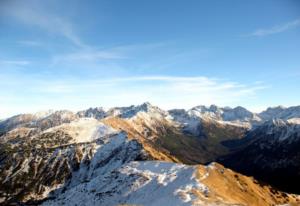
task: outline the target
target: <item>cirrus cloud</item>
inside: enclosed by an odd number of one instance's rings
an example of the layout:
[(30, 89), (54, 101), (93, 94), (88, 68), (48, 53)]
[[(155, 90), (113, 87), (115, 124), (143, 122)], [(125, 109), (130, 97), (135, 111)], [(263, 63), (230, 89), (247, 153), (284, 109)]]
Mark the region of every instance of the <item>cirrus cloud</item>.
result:
[(300, 19), (296, 19), (296, 20), (289, 22), (288, 22), (284, 24), (274, 26), (270, 28), (263, 29), (259, 29), (251, 33), (250, 36), (255, 36), (259, 37), (266, 36), (274, 34), (283, 32), (300, 26)]

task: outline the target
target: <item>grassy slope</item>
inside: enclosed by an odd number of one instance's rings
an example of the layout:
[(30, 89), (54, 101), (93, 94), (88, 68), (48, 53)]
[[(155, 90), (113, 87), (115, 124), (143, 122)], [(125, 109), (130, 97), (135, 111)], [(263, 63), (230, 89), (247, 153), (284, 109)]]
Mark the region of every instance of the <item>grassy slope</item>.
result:
[[(300, 204), (300, 200), (297, 196), (278, 191), (267, 185), (263, 185), (261, 184), (251, 177), (248, 177), (237, 173), (229, 169), (224, 168), (222, 165), (216, 163), (213, 165), (213, 169), (209, 167), (198, 166), (198, 173), (196, 177), (202, 181), (208, 187), (210, 192), (204, 197), (199, 193), (195, 194), (201, 199), (203, 199), (209, 202), (215, 202), (226, 203), (229, 205), (253, 205), (258, 206), (281, 205), (287, 203), (291, 206), (295, 206)], [(206, 172), (208, 174), (206, 178), (201, 180), (201, 179)]]
[[(218, 157), (227, 153), (227, 148), (221, 145), (222, 141), (232, 138), (239, 138), (243, 135), (244, 129), (228, 126), (225, 127), (220, 124), (203, 123), (203, 127), (204, 137), (196, 137), (182, 133), (180, 128), (175, 127), (167, 121), (161, 120), (154, 120), (154, 126), (150, 125), (142, 119), (138, 119), (133, 122), (129, 120), (114, 117), (105, 119), (104, 118), (103, 122), (117, 129), (126, 131), (130, 137), (138, 140), (143, 144), (145, 148), (153, 157), (155, 159), (177, 162), (181, 162), (187, 164), (192, 164), (205, 163), (213, 161)], [(142, 132), (146, 130), (148, 131), (147, 136)]]

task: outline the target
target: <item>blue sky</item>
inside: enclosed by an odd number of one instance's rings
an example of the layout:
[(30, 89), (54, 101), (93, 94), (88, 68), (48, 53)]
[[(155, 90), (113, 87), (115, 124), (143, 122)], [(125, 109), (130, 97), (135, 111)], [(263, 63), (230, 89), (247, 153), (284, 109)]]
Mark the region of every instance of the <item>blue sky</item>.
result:
[(243, 106), (253, 111), (260, 111), (269, 106), (284, 105), (284, 106), (299, 105), (300, 101), (299, 91), (300, 71), (300, 2), (296, 0), (234, 1), (202, 0), (179, 1), (171, 0), (133, 0), (81, 1), (77, 0), (27, 1), (2, 0), (0, 6), (0, 118), (20, 113), (33, 112), (48, 109), (63, 109), (78, 110), (98, 106), (106, 107), (131, 105), (148, 101), (165, 109), (174, 108), (188, 108), (202, 104), (206, 105), (215, 104), (222, 106)]

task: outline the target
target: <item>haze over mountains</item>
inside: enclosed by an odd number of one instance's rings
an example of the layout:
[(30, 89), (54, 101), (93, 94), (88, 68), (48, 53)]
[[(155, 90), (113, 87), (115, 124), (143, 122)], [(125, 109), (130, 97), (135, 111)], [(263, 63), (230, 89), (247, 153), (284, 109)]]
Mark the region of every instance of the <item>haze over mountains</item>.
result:
[(299, 194), (300, 166), (300, 106), (286, 108), (282, 107), (269, 108), (261, 113), (253, 113), (242, 107), (235, 108), (211, 106), (196, 106), (189, 110), (177, 109), (165, 111), (147, 102), (138, 106), (118, 107), (105, 110), (100, 107), (87, 109), (76, 113), (65, 110), (16, 115), (0, 122), (0, 195), (1, 204), (14, 204), (75, 205), (119, 205), (123, 204), (154, 205), (276, 205), (288, 203), (299, 205), (299, 196), (286, 193), (287, 192)]

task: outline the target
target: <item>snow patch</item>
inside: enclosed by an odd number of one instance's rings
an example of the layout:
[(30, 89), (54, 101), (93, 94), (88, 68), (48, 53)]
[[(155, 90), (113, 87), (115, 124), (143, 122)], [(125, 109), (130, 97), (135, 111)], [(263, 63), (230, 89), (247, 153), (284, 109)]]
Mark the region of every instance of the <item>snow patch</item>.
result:
[(70, 123), (66, 123), (56, 127), (51, 128), (45, 131), (45, 133), (48, 132), (52, 132), (57, 130), (61, 130), (65, 132), (71, 136), (74, 140), (77, 143), (94, 141), (95, 140), (105, 136), (115, 134), (119, 132), (108, 126), (93, 118), (81, 118), (76, 120), (75, 120)]
[(288, 119), (287, 122), (291, 124), (300, 124), (300, 118), (290, 118), (292, 119)]
[(159, 205), (169, 206), (180, 205), (191, 205), (198, 200), (194, 192), (195, 190), (204, 194), (205, 195), (209, 192), (208, 188), (195, 177), (197, 170), (197, 166), (188, 166), (180, 164), (155, 161), (149, 161), (139, 162), (133, 161), (112, 172), (97, 176), (87, 183), (80, 184), (71, 188), (64, 193), (60, 195), (57, 199), (45, 202), (44, 205), (59, 205), (63, 204), (68, 205), (73, 205), (76, 203), (82, 205), (112, 205), (127, 204), (152, 206)]

